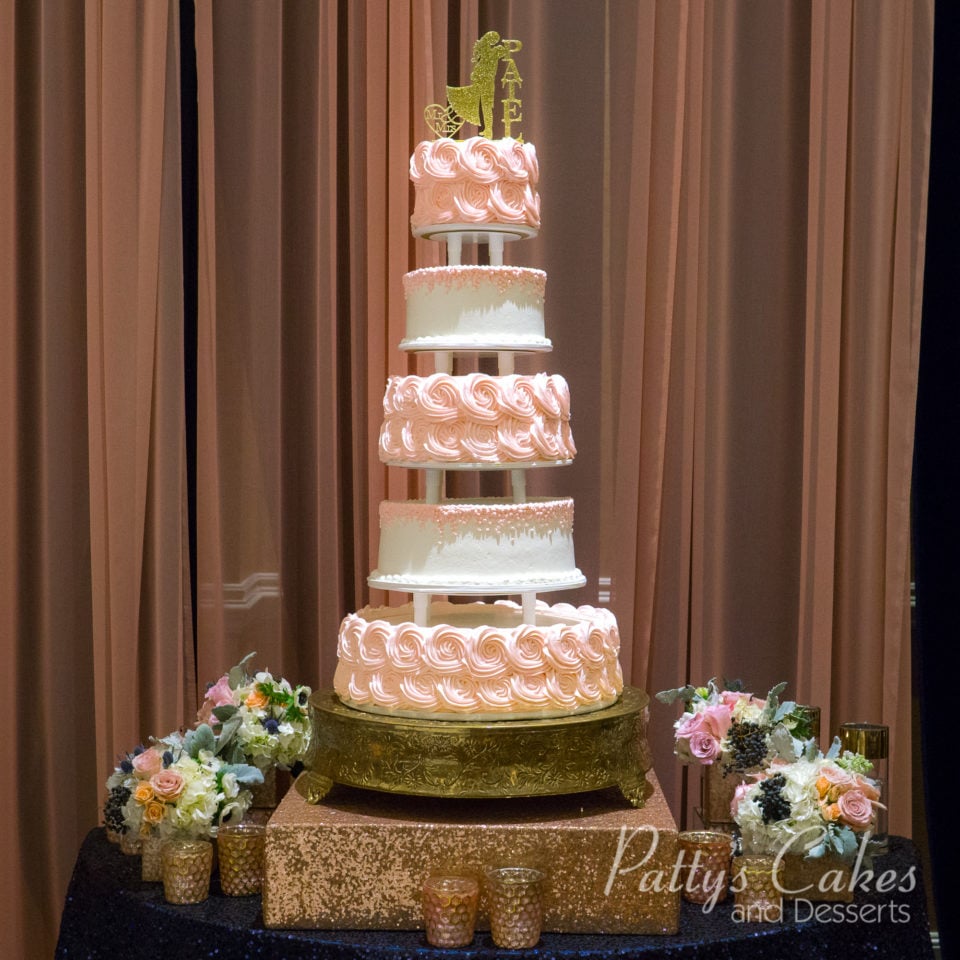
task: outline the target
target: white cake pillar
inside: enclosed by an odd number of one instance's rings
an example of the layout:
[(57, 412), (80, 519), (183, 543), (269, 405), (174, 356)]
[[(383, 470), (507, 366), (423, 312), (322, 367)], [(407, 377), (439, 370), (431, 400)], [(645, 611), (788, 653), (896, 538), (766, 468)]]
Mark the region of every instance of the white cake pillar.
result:
[(537, 595), (535, 591), (529, 591), (521, 593), (522, 601), (522, 616), (524, 624), (535, 625), (536, 619), (536, 599)]
[(498, 372), (500, 376), (512, 375), (515, 370), (515, 354), (511, 351), (499, 351), (497, 355), (498, 357)]
[(489, 261), (491, 266), (503, 266), (504, 241), (504, 235), (497, 233), (491, 233), (488, 237), (488, 241)]
[(439, 373), (451, 374), (453, 364), (451, 351), (434, 351), (435, 371)]
[(431, 594), (418, 592), (413, 594), (414, 620), (415, 625), (421, 627), (428, 627), (428, 618), (431, 596)]
[(514, 503), (526, 503), (526, 471), (523, 469), (513, 469), (510, 471), (511, 481), (511, 490)]
[(426, 493), (425, 499), (427, 504), (440, 504), (442, 499), (444, 486), (444, 470), (437, 468), (429, 468), (425, 471)]
[(461, 234), (454, 232), (446, 235), (447, 253), (447, 261), (449, 266), (457, 266), (461, 264), (462, 252), (462, 238)]

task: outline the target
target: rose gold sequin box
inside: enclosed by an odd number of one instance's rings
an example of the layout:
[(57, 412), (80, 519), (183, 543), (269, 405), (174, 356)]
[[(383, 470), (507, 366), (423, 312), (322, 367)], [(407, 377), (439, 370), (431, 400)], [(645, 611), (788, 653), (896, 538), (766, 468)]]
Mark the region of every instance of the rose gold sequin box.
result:
[[(267, 826), (263, 907), (265, 926), (279, 928), (362, 929), (423, 929), (421, 890), (426, 875), (440, 871), (481, 875), (485, 867), (530, 865), (545, 872), (543, 930), (557, 932), (671, 934), (678, 931), (680, 902), (679, 883), (670, 882), (677, 856), (677, 828), (652, 770), (646, 774), (652, 792), (642, 809), (633, 808), (614, 790), (550, 797), (479, 800), (426, 799), (335, 787), (321, 803), (310, 805), (294, 790), (289, 791)], [(482, 903), (477, 929), (490, 929), (485, 907)]]

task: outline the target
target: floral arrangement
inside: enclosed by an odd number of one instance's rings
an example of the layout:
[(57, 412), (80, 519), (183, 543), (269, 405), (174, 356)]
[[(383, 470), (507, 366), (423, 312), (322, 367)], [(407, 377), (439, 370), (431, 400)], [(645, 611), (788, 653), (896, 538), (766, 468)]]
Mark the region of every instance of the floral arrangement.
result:
[(285, 679), (276, 679), (266, 670), (249, 676), (245, 666), (256, 655), (252, 653), (214, 683), (209, 685), (198, 716), (200, 723), (209, 723), (218, 738), (218, 753), (231, 762), (249, 762), (264, 771), (273, 764), (289, 770), (303, 759), (310, 745), (311, 729), (307, 707), (312, 688), (302, 685), (294, 687)]
[(873, 766), (861, 755), (845, 751), (841, 756), (839, 740), (835, 740), (827, 755), (823, 755), (810, 743), (793, 762), (777, 760), (764, 771), (738, 786), (731, 805), (731, 813), (740, 830), (744, 850), (756, 853), (804, 852), (807, 857), (821, 857), (829, 851), (850, 860), (855, 854), (862, 836), (876, 827), (877, 809), (882, 807), (877, 783), (866, 776)]
[(793, 740), (805, 741), (812, 735), (807, 718), (793, 701), (780, 702), (779, 696), (787, 684), (781, 683), (772, 688), (764, 700), (742, 690), (740, 681), (729, 683), (712, 678), (705, 686), (695, 687), (691, 685), (659, 692), (656, 698), (667, 705), (679, 700), (684, 704), (684, 711), (675, 724), (675, 753), (683, 763), (708, 765), (721, 762), (725, 772), (743, 772), (760, 768), (787, 745), (793, 750)]
[(107, 781), (108, 799), (104, 809), (106, 825), (117, 832), (145, 835), (155, 830), (164, 838), (174, 836), (196, 838), (215, 836), (220, 825), (230, 821), (239, 821), (249, 806), (252, 794), (243, 787), (264, 781), (262, 773), (252, 765), (227, 763), (217, 755), (217, 742), (212, 730), (208, 725), (202, 725), (182, 736), (178, 733), (172, 734), (149, 747), (140, 746), (124, 757)]

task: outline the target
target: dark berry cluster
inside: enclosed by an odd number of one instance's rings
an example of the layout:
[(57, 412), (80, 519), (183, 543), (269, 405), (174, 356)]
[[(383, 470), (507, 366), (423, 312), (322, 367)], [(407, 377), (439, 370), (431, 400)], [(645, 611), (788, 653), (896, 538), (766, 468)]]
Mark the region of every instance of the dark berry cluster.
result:
[(781, 774), (777, 774), (760, 782), (759, 787), (760, 795), (756, 801), (761, 810), (763, 822), (768, 824), (777, 821), (786, 819), (790, 816), (791, 808), (789, 801), (783, 796), (782, 791), (786, 783), (785, 777)]
[(107, 828), (117, 833), (124, 833), (125, 829), (122, 808), (129, 798), (132, 791), (121, 785), (111, 789), (104, 804), (103, 811), (104, 822)]
[(731, 724), (727, 735), (730, 751), (730, 758), (725, 765), (725, 772), (741, 772), (764, 764), (767, 752), (766, 730), (755, 722), (734, 720)]

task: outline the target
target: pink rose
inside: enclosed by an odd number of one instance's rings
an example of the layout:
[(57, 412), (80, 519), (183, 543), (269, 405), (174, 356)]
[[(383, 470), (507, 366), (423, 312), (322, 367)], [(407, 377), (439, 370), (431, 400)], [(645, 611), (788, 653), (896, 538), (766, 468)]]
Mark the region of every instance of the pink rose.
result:
[(152, 747), (132, 758), (132, 763), (135, 773), (143, 779), (147, 779), (162, 769), (162, 754)]
[(708, 732), (697, 731), (689, 739), (689, 749), (694, 758), (704, 764), (711, 764), (721, 754), (720, 742)]
[(704, 713), (706, 726), (711, 730), (716, 739), (721, 740), (725, 737), (729, 729), (731, 722), (731, 712), (725, 705), (712, 705), (707, 707)]
[(821, 768), (820, 775), (832, 785), (841, 788), (850, 788), (855, 786), (857, 782), (857, 778), (850, 772), (842, 768), (832, 764), (824, 764)]
[(699, 712), (683, 716), (676, 727), (676, 738), (689, 738), (695, 733), (703, 732), (705, 728), (706, 720), (705, 716), (703, 712)]
[(224, 675), (213, 685), (207, 690), (204, 701), (198, 714), (198, 721), (208, 723), (213, 715), (212, 712), (214, 708), (227, 705), (237, 705), (234, 692), (230, 687), (228, 675)]
[(837, 802), (841, 819), (848, 825), (855, 829), (863, 829), (869, 826), (873, 819), (873, 804), (861, 791), (854, 789), (845, 792), (840, 795)]
[(185, 784), (183, 776), (175, 770), (167, 769), (152, 775), (149, 782), (158, 798), (165, 801), (175, 801), (183, 791)]
[(767, 700), (757, 698), (751, 693), (739, 691), (725, 691), (720, 692), (720, 701), (729, 711), (732, 714), (738, 703), (743, 702), (750, 704), (760, 710), (764, 709)]
[(735, 818), (737, 814), (738, 809), (741, 802), (755, 783), (747, 781), (738, 784), (735, 789), (730, 808), (731, 816)]

